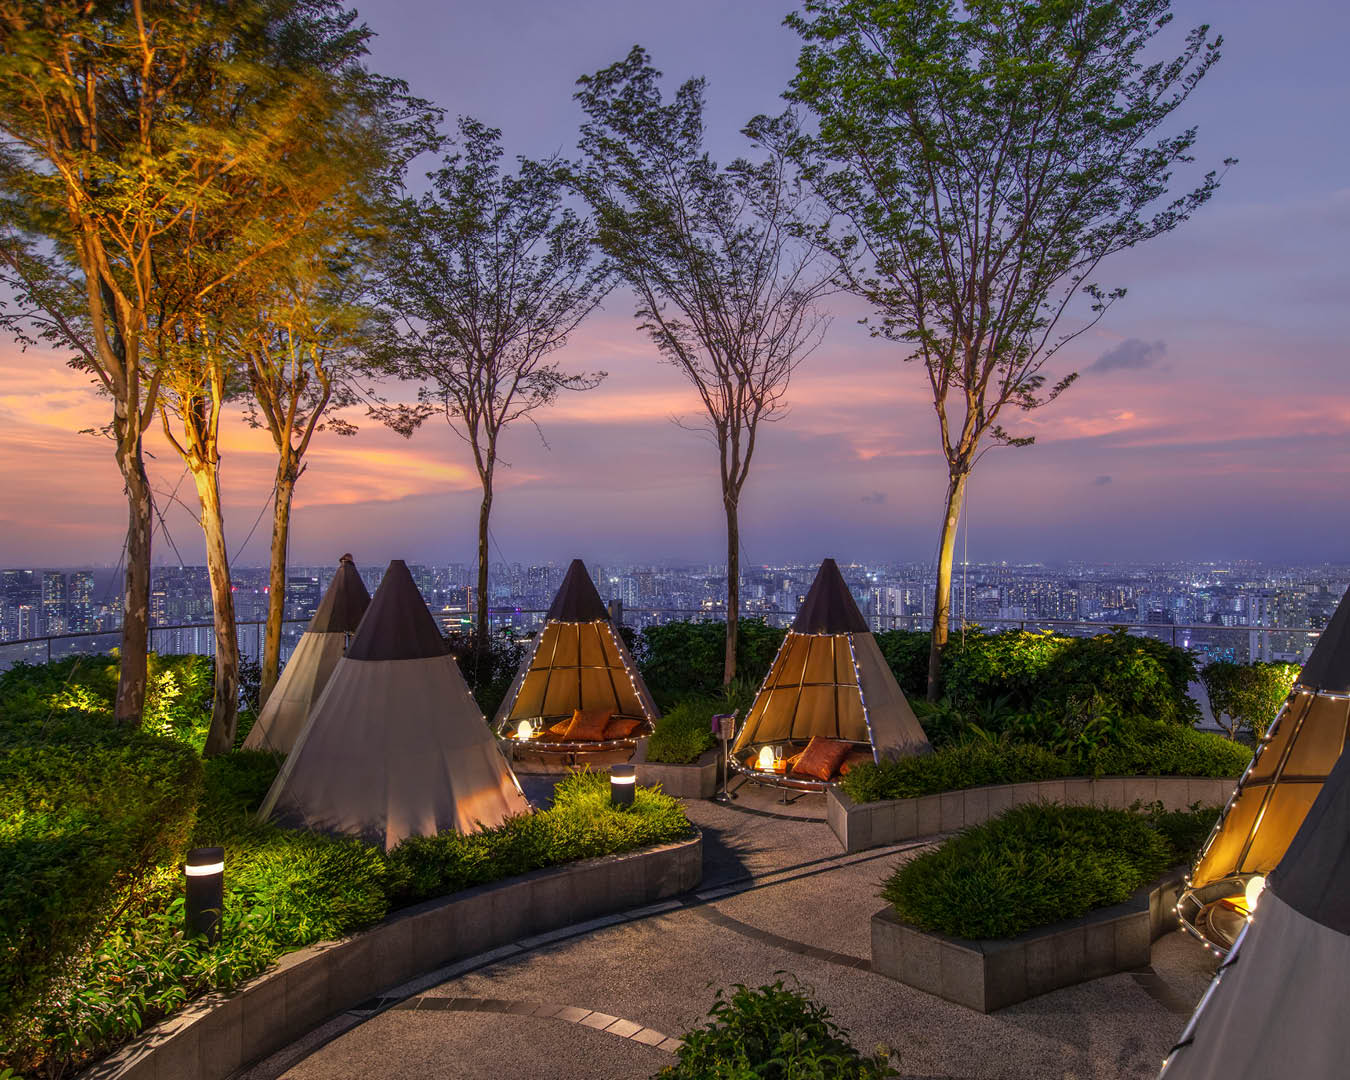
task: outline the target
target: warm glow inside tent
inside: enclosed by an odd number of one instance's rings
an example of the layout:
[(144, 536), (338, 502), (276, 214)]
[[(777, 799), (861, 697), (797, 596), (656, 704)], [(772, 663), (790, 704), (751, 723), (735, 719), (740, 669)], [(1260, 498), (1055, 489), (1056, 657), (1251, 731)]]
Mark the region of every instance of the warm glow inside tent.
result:
[(515, 776), (501, 752), (403, 561), (392, 561), (358, 629), (264, 801), (258, 815), (288, 827), (357, 836), (388, 850), (409, 836), (431, 836), (444, 831), (473, 832), (530, 809)]
[(331, 583), (243, 744), (244, 749), (289, 753), (308, 720), (310, 713), (335, 669), (370, 602), (369, 595), (350, 554), (344, 554)]
[(1350, 597), (1347, 593), (1318, 642), (1291, 693), (1256, 753), (1200, 854), (1178, 907), (1184, 927), (1218, 952), (1227, 951), (1246, 922), (1245, 891), (1252, 877), (1267, 875), (1280, 862), (1343, 751), (1350, 722)]
[(582, 561), (572, 561), (541, 631), (537, 634), (495, 719), (501, 736), (515, 739), (523, 721), (534, 733), (530, 741), (531, 748), (543, 750), (563, 740), (548, 733), (548, 727), (571, 719), (575, 710), (608, 710), (614, 717), (635, 719), (641, 725), (621, 741), (629, 742), (646, 733), (659, 714)]
[(821, 568), (754, 701), (733, 747), (733, 763), (753, 778), (807, 786), (815, 785), (759, 765), (768, 763), (775, 751), (783, 758), (804, 747), (814, 735), (846, 742), (874, 758), (929, 752), (930, 745), (833, 560), (827, 558)]

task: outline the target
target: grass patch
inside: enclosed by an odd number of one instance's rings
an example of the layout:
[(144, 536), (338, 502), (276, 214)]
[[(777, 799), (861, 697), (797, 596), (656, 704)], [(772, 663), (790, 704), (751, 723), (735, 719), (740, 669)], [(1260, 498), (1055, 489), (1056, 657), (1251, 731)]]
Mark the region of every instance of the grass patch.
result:
[(899, 867), (884, 885), (882, 894), (901, 918), (923, 929), (969, 939), (1002, 939), (1125, 901), (1134, 891), (1192, 855), (1218, 812), (1212, 809), (1170, 814), (1156, 804), (1145, 812), (1035, 804), (1018, 807), (985, 824), (961, 832), (937, 850), (922, 855)]
[[(202, 763), (193, 718), (138, 732), (116, 727), (110, 718), (116, 667), (87, 660), (8, 672), (0, 678), (0, 1071), (58, 1077), (90, 1062), (205, 992), (229, 989), (261, 971), (283, 953), (371, 925), (397, 907), (547, 866), (687, 838), (693, 831), (677, 800), (641, 787), (627, 812), (610, 808), (607, 775), (583, 773), (562, 780), (552, 808), (467, 837), (454, 833), (408, 841), (388, 854), (355, 840), (289, 830), (256, 821), (255, 812), (278, 770), (271, 754), (240, 751)], [(183, 936), (182, 858), (187, 847), (218, 844), (226, 848), (225, 903), (221, 940), (214, 948)]]
[(693, 764), (701, 754), (717, 745), (711, 730), (711, 717), (726, 711), (724, 701), (708, 698), (697, 698), (682, 703), (664, 714), (656, 723), (647, 745), (647, 761), (668, 764)]
[(951, 746), (923, 756), (861, 763), (840, 781), (842, 789), (857, 803), (906, 798), (981, 786), (1056, 779), (1071, 776), (1182, 776), (1223, 778), (1240, 776), (1252, 757), (1251, 749), (1213, 734), (1171, 723), (1141, 721), (1129, 726), (1118, 740), (1086, 756), (1062, 754), (1032, 743), (977, 741)]

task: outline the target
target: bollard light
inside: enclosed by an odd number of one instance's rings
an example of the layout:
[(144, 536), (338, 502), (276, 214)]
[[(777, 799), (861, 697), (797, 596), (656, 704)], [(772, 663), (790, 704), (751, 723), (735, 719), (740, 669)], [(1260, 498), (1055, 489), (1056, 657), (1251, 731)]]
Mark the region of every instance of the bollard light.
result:
[(223, 907), (224, 847), (204, 847), (190, 850), (184, 870), (186, 881), (186, 931), (188, 936), (204, 935), (212, 946), (219, 940), (219, 925)]
[(633, 765), (615, 765), (610, 768), (610, 782), (611, 802), (613, 806), (622, 808), (633, 805), (635, 799), (636, 779), (636, 771)]

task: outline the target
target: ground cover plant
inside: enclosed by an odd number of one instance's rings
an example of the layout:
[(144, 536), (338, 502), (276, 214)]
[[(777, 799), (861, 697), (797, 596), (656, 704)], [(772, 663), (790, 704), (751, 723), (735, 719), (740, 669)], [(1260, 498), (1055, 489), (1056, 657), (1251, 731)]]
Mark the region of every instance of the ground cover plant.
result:
[(1144, 811), (1033, 804), (1011, 809), (991, 822), (962, 831), (941, 847), (901, 865), (885, 883), (882, 895), (903, 919), (921, 928), (967, 939), (1005, 938), (1119, 903), (1172, 866), (1188, 861), (1213, 823), (1218, 810), (1193, 808), (1190, 812), (1165, 812), (1156, 804)]
[[(210, 989), (228, 989), (260, 971), (282, 953), (378, 922), (393, 908), (537, 868), (683, 838), (692, 831), (678, 801), (641, 787), (630, 811), (611, 809), (606, 775), (581, 773), (560, 782), (552, 807), (471, 836), (447, 835), (407, 842), (387, 855), (357, 841), (277, 828), (257, 821), (255, 811), (279, 767), (273, 755), (238, 751), (203, 762), (199, 757), (209, 710), (200, 709), (200, 723), (175, 711), (188, 693), (175, 679), (152, 679), (152, 729), (138, 731), (112, 723), (111, 703), (116, 687), (115, 660), (86, 658), (39, 667), (19, 666), (0, 676), (0, 1068), (51, 1078), (64, 1076)], [(226, 891), (221, 942), (213, 947), (183, 936), (182, 859), (186, 847), (218, 844), (226, 848)], [(201, 657), (153, 661), (151, 671), (199, 673)]]
[(973, 787), (1056, 779), (1074, 776), (1185, 776), (1223, 778), (1240, 776), (1252, 757), (1251, 749), (1213, 733), (1157, 722), (1135, 725), (1120, 733), (1116, 740), (1084, 755), (1057, 751), (1045, 746), (1027, 742), (974, 740), (935, 751), (929, 755), (860, 763), (839, 782), (842, 789), (856, 803), (908, 798)]
[(743, 722), (755, 696), (757, 685), (746, 678), (737, 678), (718, 695), (699, 696), (684, 700), (666, 712), (656, 723), (647, 745), (647, 761), (668, 764), (692, 764), (701, 754), (717, 745), (711, 726), (712, 716), (737, 713), (739, 722)]
[(897, 1076), (880, 1047), (872, 1057), (861, 1054), (849, 1041), (847, 1032), (834, 1023), (828, 1009), (780, 981), (753, 989), (738, 983), (729, 994), (719, 989), (706, 1025), (686, 1033), (676, 1063), (656, 1074), (659, 1080), (875, 1080)]

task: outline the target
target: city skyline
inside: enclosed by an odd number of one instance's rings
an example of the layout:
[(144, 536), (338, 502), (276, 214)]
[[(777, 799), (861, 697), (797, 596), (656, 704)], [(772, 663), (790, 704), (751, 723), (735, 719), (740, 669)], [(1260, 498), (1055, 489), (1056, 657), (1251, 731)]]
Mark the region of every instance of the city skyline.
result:
[[(1066, 350), (1060, 369), (1083, 373), (1061, 402), (1017, 422), (1039, 445), (992, 453), (976, 471), (969, 496), (968, 549), (972, 560), (1084, 557), (1120, 561), (1200, 557), (1308, 561), (1341, 558), (1350, 507), (1326, 496), (1350, 482), (1350, 374), (1344, 334), (1344, 270), (1337, 239), (1350, 221), (1350, 191), (1339, 185), (1350, 150), (1312, 133), (1327, 130), (1350, 100), (1350, 78), (1332, 57), (1350, 16), (1332, 5), (1308, 3), (1273, 26), (1253, 12), (1178, 2), (1174, 32), (1209, 17), (1226, 37), (1225, 57), (1191, 103), (1200, 134), (1197, 168), (1240, 157), (1217, 198), (1183, 229), (1109, 264), (1103, 279), (1131, 290), (1101, 324)], [(525, 426), (509, 435), (493, 523), (493, 561), (585, 556), (598, 561), (714, 560), (724, 545), (714, 456), (706, 444), (667, 419), (697, 412), (692, 393), (634, 329), (629, 297), (617, 292), (560, 356), (568, 369), (609, 369), (601, 389), (569, 398), (540, 417), (550, 450)], [(478, 12), (427, 4), (373, 5), (363, 13), (377, 32), (371, 66), (409, 79), (414, 91), (502, 128), (511, 153), (572, 153), (577, 120), (571, 81), (644, 41), (670, 82), (705, 73), (718, 156), (731, 157), (736, 127), (755, 111), (775, 109), (796, 55), (796, 37), (777, 24), (786, 5), (749, 3), (719, 18), (716, 42), (692, 35), (698, 14), (592, 0), (565, 11), (519, 0)], [(867, 559), (931, 559), (945, 478), (923, 375), (855, 322), (865, 313), (854, 301), (833, 297), (830, 334), (793, 383), (791, 415), (765, 433), (741, 509), (744, 557), (749, 563), (839, 555)], [(7, 497), (0, 511), (0, 565), (116, 563), (125, 525), (124, 502), (108, 444), (74, 432), (106, 421), (107, 405), (58, 357), (0, 342), (0, 465)], [(478, 489), (464, 446), (440, 423), (406, 442), (366, 421), (355, 439), (320, 436), (298, 490), (291, 551), (296, 562), (323, 564), (350, 548), (365, 562), (471, 560)], [(242, 567), (265, 559), (267, 520), (245, 542), (271, 488), (271, 452), (264, 435), (234, 418), (225, 433), (223, 478), (230, 547)], [(170, 533), (186, 563), (200, 562), (201, 538), (190, 512), (162, 499)], [(172, 491), (182, 471), (156, 431), (147, 443), (156, 487)], [(164, 536), (157, 538), (156, 563), (179, 561)], [(1305, 26), (1315, 18), (1326, 30), (1309, 42)], [(192, 506), (190, 482), (177, 495)]]

